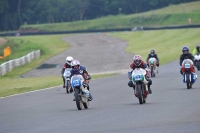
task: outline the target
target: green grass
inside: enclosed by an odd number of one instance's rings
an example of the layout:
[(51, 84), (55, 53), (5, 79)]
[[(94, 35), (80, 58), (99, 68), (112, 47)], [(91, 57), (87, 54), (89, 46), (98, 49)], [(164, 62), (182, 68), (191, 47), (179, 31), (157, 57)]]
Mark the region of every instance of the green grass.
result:
[(157, 54), (158, 54), (160, 61), (161, 64), (165, 64), (175, 60), (179, 58), (182, 53), (181, 49), (182, 49), (183, 46), (188, 46), (190, 50), (190, 52), (197, 46), (195, 45), (200, 43), (200, 39), (199, 37), (200, 33), (200, 29), (196, 28), (198, 29), (190, 29), (170, 30), (163, 30), (151, 31), (131, 32), (123, 32), (111, 34), (108, 34), (122, 39), (128, 42), (128, 45), (125, 51), (134, 54), (139, 54), (144, 58), (142, 59), (146, 61), (147, 56), (149, 53), (151, 49), (155, 49)]
[[(37, 90), (50, 87), (55, 86), (61, 85), (63, 81), (61, 77), (57, 76), (30, 78), (20, 78), (20, 74), (21, 75), (35, 68), (44, 61), (51, 57), (56, 55), (69, 48), (69, 44), (63, 41), (61, 39), (67, 35), (48, 35), (46, 36), (31, 36), (11, 37), (7, 37), (8, 42), (6, 44), (2, 45), (1, 46), (1, 50), (2, 49), (8, 46), (11, 46), (12, 51), (12, 55), (5, 58), (0, 62), (3, 62), (7, 60), (18, 58), (27, 54), (33, 50), (41, 49), (42, 53), (41, 57), (38, 59), (36, 59), (32, 62), (21, 67), (16, 68), (12, 71), (1, 77), (0, 78), (0, 97), (3, 97), (15, 94)], [(116, 75), (115, 73), (113, 74), (108, 74), (92, 75), (92, 79), (102, 78), (104, 77)]]
[(127, 27), (131, 28), (137, 26), (158, 26), (179, 25), (184, 25), (188, 24), (188, 18), (191, 18), (193, 24), (200, 24), (200, 2), (192, 2), (183, 4), (175, 5), (171, 5), (162, 9), (154, 10), (143, 13), (129, 15), (125, 15), (109, 16), (100, 18), (92, 20), (79, 21), (62, 23), (47, 24), (31, 25), (23, 25), (19, 28), (24, 29), (38, 29), (44, 31), (68, 31), (81, 30), (104, 29), (119, 28), (123, 28)]
[[(4, 77), (1, 79), (0, 80), (0, 86), (1, 84), (0, 91), (0, 97), (3, 97), (15, 94), (17, 94), (31, 91), (38, 90), (54, 86), (58, 86), (64, 83), (61, 77), (57, 76), (49, 76), (51, 77), (47, 77), (31, 78), (14, 78)], [(116, 75), (118, 73), (113, 73), (115, 74), (107, 74), (95, 75), (91, 75), (92, 79), (96, 79), (105, 77), (110, 76)]]
[(2, 60), (0, 60), (0, 63), (2, 63), (9, 60), (19, 58), (31, 52), (32, 51), (40, 49), (41, 51), (41, 57), (38, 59), (28, 64), (23, 67), (17, 68), (15, 69), (11, 72), (5, 75), (6, 76), (16, 76), (21, 75), (35, 68), (44, 61), (51, 57), (55, 56), (56, 55), (69, 48), (71, 46), (66, 42), (62, 41), (62, 38), (67, 35), (47, 35), (43, 36), (27, 36), (13, 37), (9, 37), (5, 38), (9, 41), (6, 44), (1, 46), (1, 50), (2, 52), (4, 47), (11, 46), (12, 52), (12, 54), (11, 55), (6, 57)]
[[(180, 57), (182, 46), (187, 45), (190, 49), (191, 52), (195, 47), (197, 43), (200, 43), (200, 39), (199, 37), (200, 33), (200, 29), (182, 29), (180, 30), (166, 30), (148, 31), (132, 32), (128, 32), (110, 33), (109, 35), (117, 37), (127, 41), (128, 45), (126, 51), (130, 53), (142, 55), (143, 59), (146, 60), (147, 55), (151, 49), (155, 49), (160, 59), (160, 63), (163, 64), (176, 60)], [(43, 54), (40, 59), (37, 59), (31, 63), (15, 69), (11, 72), (0, 78), (0, 97), (16, 94), (33, 90), (36, 90), (48, 87), (60, 85), (63, 83), (61, 77), (53, 77), (31, 78), (20, 78), (16, 77), (34, 68), (48, 58), (55, 55), (68, 48), (70, 46), (66, 43), (61, 41), (61, 38), (66, 35), (52, 35), (50, 36), (40, 36), (18, 37), (20, 38), (12, 37), (7, 39), (21, 39), (24, 41), (29, 41), (35, 44), (35, 42), (39, 46), (45, 47)], [(115, 75), (116, 74), (104, 74), (102, 75), (92, 75), (92, 79)]]

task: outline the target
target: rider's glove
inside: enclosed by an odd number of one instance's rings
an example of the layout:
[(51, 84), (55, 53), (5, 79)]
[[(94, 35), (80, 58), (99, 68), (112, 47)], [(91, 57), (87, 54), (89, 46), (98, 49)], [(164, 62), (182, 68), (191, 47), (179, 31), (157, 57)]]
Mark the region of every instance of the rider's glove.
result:
[(90, 80), (91, 78), (91, 76), (89, 75), (87, 75), (86, 80)]

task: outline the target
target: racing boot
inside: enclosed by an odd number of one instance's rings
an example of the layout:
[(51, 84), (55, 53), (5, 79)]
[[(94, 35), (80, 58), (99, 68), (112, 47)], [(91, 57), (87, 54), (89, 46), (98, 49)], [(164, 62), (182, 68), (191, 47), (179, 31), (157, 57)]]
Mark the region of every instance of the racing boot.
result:
[(88, 101), (92, 101), (93, 99), (93, 95), (92, 97), (91, 93), (90, 91)]
[(152, 84), (152, 80), (150, 79), (148, 79), (148, 85), (147, 83), (148, 89), (149, 94), (152, 94), (152, 89), (151, 91), (150, 85)]

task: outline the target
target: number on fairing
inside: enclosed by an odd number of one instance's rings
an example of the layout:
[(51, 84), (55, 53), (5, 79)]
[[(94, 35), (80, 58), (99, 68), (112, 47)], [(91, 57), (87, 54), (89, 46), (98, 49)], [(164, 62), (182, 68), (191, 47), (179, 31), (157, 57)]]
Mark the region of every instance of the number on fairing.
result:
[(185, 64), (185, 68), (190, 68), (190, 64)]
[(68, 78), (71, 74), (70, 71), (66, 71), (66, 75)]
[(135, 75), (134, 77), (135, 81), (139, 81), (142, 80), (142, 75)]
[(75, 86), (82, 86), (80, 84), (80, 80), (73, 80), (73, 86), (77, 87)]

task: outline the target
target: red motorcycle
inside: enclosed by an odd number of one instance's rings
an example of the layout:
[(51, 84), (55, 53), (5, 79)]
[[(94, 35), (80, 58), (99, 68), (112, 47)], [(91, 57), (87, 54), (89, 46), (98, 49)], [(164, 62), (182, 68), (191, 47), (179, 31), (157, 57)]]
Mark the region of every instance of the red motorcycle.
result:
[(182, 64), (183, 79), (183, 82), (186, 83), (187, 87), (187, 89), (193, 88), (192, 87), (192, 85), (195, 81), (197, 77), (196, 76), (192, 60), (188, 59), (185, 59)]

